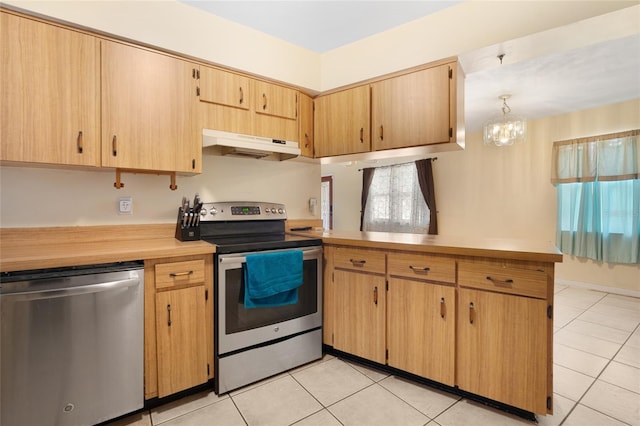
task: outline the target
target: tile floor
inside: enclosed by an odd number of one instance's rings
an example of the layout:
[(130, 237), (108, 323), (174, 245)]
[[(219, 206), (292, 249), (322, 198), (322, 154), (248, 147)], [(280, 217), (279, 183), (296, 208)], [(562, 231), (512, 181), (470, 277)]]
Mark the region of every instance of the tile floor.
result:
[[(292, 425), (419, 425), (442, 426), (473, 425), (525, 425), (531, 422), (453, 395), (414, 383), (350, 362), (326, 355), (324, 359), (219, 397), (212, 392), (200, 393), (121, 420), (113, 425), (161, 425), (165, 426), (184, 425)], [(554, 416), (538, 416), (538, 424), (574, 426), (640, 425), (640, 299), (571, 287), (556, 286), (554, 350)]]

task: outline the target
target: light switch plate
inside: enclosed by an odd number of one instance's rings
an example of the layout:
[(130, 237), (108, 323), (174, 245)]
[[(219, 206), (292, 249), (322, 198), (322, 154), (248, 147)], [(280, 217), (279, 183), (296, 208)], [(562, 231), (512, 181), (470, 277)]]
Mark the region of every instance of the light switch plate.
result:
[(132, 197), (120, 197), (118, 200), (118, 208), (119, 214), (132, 214), (133, 212), (133, 204)]

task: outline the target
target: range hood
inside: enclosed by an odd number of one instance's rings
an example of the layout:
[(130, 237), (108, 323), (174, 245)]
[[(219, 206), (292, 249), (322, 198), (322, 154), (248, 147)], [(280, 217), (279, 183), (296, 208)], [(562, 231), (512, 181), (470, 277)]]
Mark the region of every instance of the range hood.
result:
[(301, 152), (297, 142), (266, 138), (248, 135), (227, 132), (216, 130), (203, 129), (203, 152), (210, 152), (214, 154), (251, 158), (257, 159), (276, 160), (280, 161), (295, 158), (299, 156)]

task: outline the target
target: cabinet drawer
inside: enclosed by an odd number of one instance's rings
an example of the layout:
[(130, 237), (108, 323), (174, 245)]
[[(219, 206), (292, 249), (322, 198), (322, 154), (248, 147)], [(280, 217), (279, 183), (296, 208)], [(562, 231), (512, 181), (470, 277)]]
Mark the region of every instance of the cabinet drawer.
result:
[(409, 278), (416, 278), (451, 283), (455, 283), (455, 259), (449, 258), (417, 254), (404, 254), (390, 253), (388, 259), (388, 264), (389, 274), (391, 275)]
[(194, 284), (204, 283), (205, 269), (205, 263), (204, 259), (167, 263), (155, 264), (156, 284), (156, 289), (165, 288), (175, 286), (182, 286)]
[(541, 270), (520, 268), (503, 264), (498, 262), (466, 262), (462, 261), (458, 263), (458, 282), (460, 286), (489, 290), (538, 298), (546, 299), (547, 295), (547, 275), (545, 271)]
[(334, 255), (334, 267), (338, 268), (372, 273), (385, 274), (385, 253), (380, 251), (353, 249), (337, 248)]

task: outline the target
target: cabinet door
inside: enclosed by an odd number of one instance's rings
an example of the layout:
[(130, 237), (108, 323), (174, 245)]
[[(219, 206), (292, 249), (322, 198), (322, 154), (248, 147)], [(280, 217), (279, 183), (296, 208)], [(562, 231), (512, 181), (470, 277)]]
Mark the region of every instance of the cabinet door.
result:
[(449, 64), (439, 66), (385, 80), (372, 84), (372, 150), (378, 150), (439, 143), (446, 143), (450, 141), (450, 91)]
[(293, 141), (299, 142), (299, 133), (297, 117), (297, 91), (295, 90), (257, 80), (252, 80), (255, 116), (254, 114), (254, 125), (252, 134), (263, 137)]
[(206, 128), (244, 134), (251, 134), (253, 126), (252, 114), (250, 110), (251, 100), (250, 78), (214, 68), (201, 66), (199, 82), (200, 86), (199, 109), (200, 118), (199, 129)]
[(207, 346), (205, 306), (205, 286), (199, 286), (156, 293), (156, 323), (158, 370), (158, 396), (162, 397), (206, 382), (208, 377), (207, 364)]
[(334, 348), (367, 359), (383, 364), (385, 363), (385, 277), (381, 276), (336, 270), (334, 274), (335, 317), (334, 330)]
[(169, 171), (197, 172), (201, 170), (201, 138), (196, 130), (196, 118), (197, 102), (193, 64), (165, 55), (113, 42), (102, 41), (102, 165), (108, 167)]
[(543, 414), (547, 412), (547, 323), (548, 319), (546, 313), (547, 305), (544, 300), (461, 288), (459, 290), (457, 352), (457, 384), (461, 389), (529, 411)]
[(314, 156), (314, 140), (313, 105), (313, 101), (310, 97), (303, 93), (298, 93), (299, 103), (299, 108), (300, 112), (299, 117), (299, 142), (302, 156), (313, 158)]
[(0, 16), (0, 96), (2, 103), (0, 122), (0, 160), (92, 166), (100, 166), (99, 101), (99, 43), (95, 37), (2, 12)]
[(357, 153), (370, 151), (370, 93), (369, 86), (362, 86), (315, 98), (314, 140), (317, 157), (322, 157)]
[(455, 288), (446, 286), (405, 279), (391, 278), (389, 282), (388, 301), (388, 365), (450, 386), (454, 386), (455, 334)]

